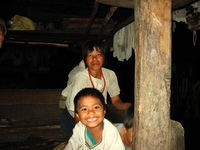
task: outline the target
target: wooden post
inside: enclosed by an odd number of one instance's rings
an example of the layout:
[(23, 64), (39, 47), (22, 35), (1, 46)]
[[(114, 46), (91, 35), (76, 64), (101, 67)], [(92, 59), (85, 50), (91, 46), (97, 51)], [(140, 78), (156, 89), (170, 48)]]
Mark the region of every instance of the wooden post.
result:
[(135, 25), (136, 29), (135, 42), (135, 107), (134, 125), (133, 144), (133, 150), (170, 150), (170, 106), (169, 102), (170, 98), (170, 91), (171, 69), (171, 0), (134, 0)]

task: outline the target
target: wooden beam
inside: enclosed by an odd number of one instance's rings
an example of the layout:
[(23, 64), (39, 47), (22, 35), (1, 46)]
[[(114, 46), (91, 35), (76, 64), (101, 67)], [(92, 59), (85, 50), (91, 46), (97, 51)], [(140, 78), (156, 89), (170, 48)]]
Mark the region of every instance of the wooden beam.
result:
[(170, 148), (169, 134), (170, 128), (170, 92), (171, 70), (171, 0), (134, 0), (134, 4), (135, 8), (134, 10), (135, 16), (135, 59), (135, 110), (134, 117), (133, 150), (169, 150)]
[(96, 0), (96, 2), (97, 2), (108, 5), (120, 7), (129, 8), (134, 8), (134, 1), (132, 0), (122, 0), (124, 1), (120, 0)]
[(113, 29), (109, 34), (105, 35), (104, 34), (104, 38), (107, 38), (112, 36), (118, 31), (122, 28), (129, 24), (130, 23), (134, 21), (134, 16), (132, 15), (124, 21), (113, 28)]
[[(122, 0), (124, 1), (120, 0), (96, 0), (96, 2), (97, 2), (108, 5), (120, 7), (129, 8), (134, 8), (134, 0)], [(172, 9), (177, 9), (190, 4), (195, 2), (199, 0), (172, 0)]]
[(114, 6), (110, 8), (110, 10), (106, 16), (101, 29), (99, 35), (100, 33), (100, 38), (101, 36), (102, 34), (103, 36), (104, 31), (105, 33), (106, 27), (109, 21), (117, 9), (119, 7), (114, 7)]
[[(0, 89), (0, 96), (1, 98), (0, 105), (15, 105), (40, 104), (58, 104), (58, 102), (62, 89)], [(36, 70), (39, 71), (39, 70), (40, 69)], [(28, 99), (26, 98), (29, 97)]]
[(25, 127), (11, 128), (6, 128), (2, 130), (0, 130), (0, 134), (13, 133), (21, 133), (33, 131), (34, 132), (36, 130), (46, 130), (59, 129), (60, 127), (60, 125), (51, 125), (47, 126), (43, 126), (31, 127)]
[(10, 43), (23, 44), (36, 45), (49, 45), (61, 47), (66, 47), (66, 48), (70, 45), (66, 44), (55, 43), (41, 42), (30, 42), (16, 41), (11, 41), (7, 40), (6, 43)]
[(172, 9), (179, 9), (186, 6), (191, 4), (199, 0), (172, 0)]
[(98, 11), (99, 5), (99, 3), (95, 2), (94, 1), (93, 11), (90, 16), (87, 29), (86, 30), (85, 35), (85, 39), (83, 40), (86, 40), (90, 32), (91, 27), (93, 22), (94, 22), (94, 19)]

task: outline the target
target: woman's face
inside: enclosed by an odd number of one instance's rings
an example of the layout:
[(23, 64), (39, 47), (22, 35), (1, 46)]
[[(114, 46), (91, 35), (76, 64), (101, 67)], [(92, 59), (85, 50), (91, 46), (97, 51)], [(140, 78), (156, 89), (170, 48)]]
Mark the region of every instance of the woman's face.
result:
[(88, 54), (86, 58), (86, 63), (88, 67), (88, 69), (95, 71), (97, 71), (101, 69), (104, 63), (104, 56), (101, 52), (101, 51), (98, 47), (94, 47), (94, 50), (92, 51), (88, 51)]

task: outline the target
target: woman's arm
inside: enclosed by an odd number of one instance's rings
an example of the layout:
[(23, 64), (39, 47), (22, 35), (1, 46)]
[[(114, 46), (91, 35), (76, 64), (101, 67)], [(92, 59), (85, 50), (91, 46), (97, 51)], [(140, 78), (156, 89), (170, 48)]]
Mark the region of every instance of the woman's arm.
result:
[(116, 96), (112, 97), (111, 96), (111, 100), (112, 104), (118, 109), (122, 109), (120, 110), (126, 109), (132, 104), (128, 102), (124, 102), (121, 100), (119, 95)]

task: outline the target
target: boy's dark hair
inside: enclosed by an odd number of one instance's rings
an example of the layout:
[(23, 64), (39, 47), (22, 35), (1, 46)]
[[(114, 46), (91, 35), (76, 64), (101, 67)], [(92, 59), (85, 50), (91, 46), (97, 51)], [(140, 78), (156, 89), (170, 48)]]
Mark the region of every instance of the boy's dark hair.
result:
[(74, 99), (75, 113), (79, 113), (77, 111), (78, 106), (78, 102), (80, 99), (81, 98), (87, 96), (92, 96), (98, 98), (101, 102), (104, 110), (106, 110), (106, 107), (105, 100), (101, 92), (94, 88), (85, 88), (83, 89), (77, 93)]
[(106, 43), (100, 40), (89, 40), (87, 41), (84, 43), (83, 42), (82, 49), (82, 56), (86, 67), (87, 67), (86, 60), (87, 54), (88, 56), (88, 51), (92, 51), (91, 52), (95, 49), (92, 48), (96, 47), (99, 48), (104, 57), (104, 67), (107, 61), (106, 55), (107, 53), (108, 48), (106, 44), (104, 44)]
[(131, 128), (133, 124), (134, 110), (134, 105), (132, 105), (134, 104), (130, 105), (126, 111), (124, 118), (124, 121), (123, 122), (126, 129), (127, 129)]

